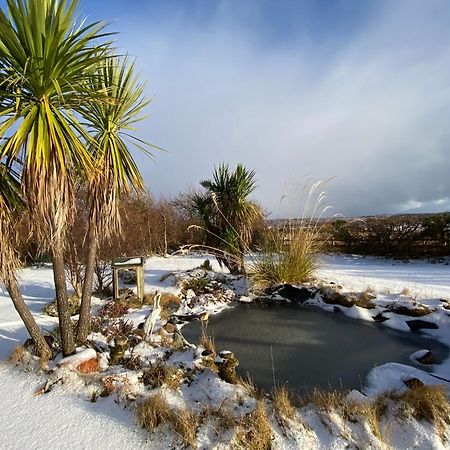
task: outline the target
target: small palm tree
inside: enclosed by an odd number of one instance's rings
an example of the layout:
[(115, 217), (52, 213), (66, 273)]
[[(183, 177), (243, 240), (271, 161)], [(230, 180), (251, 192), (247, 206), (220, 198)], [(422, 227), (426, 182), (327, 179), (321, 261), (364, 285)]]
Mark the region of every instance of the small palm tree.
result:
[(17, 281), (16, 272), (20, 265), (17, 253), (14, 248), (15, 233), (14, 226), (15, 220), (25, 207), (20, 191), (20, 185), (17, 179), (17, 174), (9, 167), (0, 163), (0, 280), (5, 286), (19, 315), (23, 321), (28, 332), (31, 336), (42, 361), (48, 361), (51, 356), (51, 351), (49, 347), (26, 304), (21, 294)]
[(261, 210), (255, 203), (251, 202), (248, 198), (255, 188), (255, 172), (247, 170), (242, 164), (238, 164), (235, 171), (231, 171), (228, 164), (221, 164), (214, 171), (212, 180), (205, 180), (200, 183), (204, 190), (203, 192), (194, 194), (191, 201), (193, 210), (202, 223), (206, 245), (216, 249), (216, 256), (219, 262), (224, 264), (232, 273), (240, 273), (244, 271), (243, 256), (251, 240), (253, 226), (256, 220), (261, 217)]
[(98, 39), (104, 37), (102, 23), (87, 24), (77, 21), (76, 11), (78, 0), (7, 0), (8, 15), (0, 9), (0, 119), (0, 138), (5, 141), (0, 154), (0, 160), (23, 160), (21, 183), (35, 231), (43, 248), (52, 254), (55, 286), (62, 342), (63, 354), (67, 355), (75, 352), (74, 339), (68, 304), (64, 268), (64, 249), (65, 233), (72, 217), (74, 179), (81, 174), (88, 179), (94, 169), (91, 155), (80, 138), (84, 133), (74, 114), (80, 106), (98, 96), (85, 82), (86, 78), (104, 58), (109, 43), (102, 42), (98, 43)]
[(91, 142), (88, 149), (94, 158), (96, 166), (95, 175), (89, 180), (89, 205), (90, 211), (88, 237), (89, 248), (86, 265), (77, 335), (77, 339), (80, 343), (85, 341), (89, 332), (91, 295), (95, 262), (99, 244), (102, 239), (108, 239), (112, 234), (120, 231), (120, 220), (119, 207), (121, 195), (129, 193), (131, 190), (142, 191), (144, 187), (142, 177), (130, 151), (131, 146), (137, 147), (150, 156), (148, 149), (150, 145), (132, 135), (134, 123), (143, 119), (142, 110), (150, 102), (143, 97), (144, 85), (139, 83), (134, 73), (134, 64), (129, 64), (127, 58), (120, 58), (111, 56), (99, 65), (96, 72), (89, 78), (90, 89), (103, 94), (101, 100), (83, 105), (81, 112), (92, 135)]

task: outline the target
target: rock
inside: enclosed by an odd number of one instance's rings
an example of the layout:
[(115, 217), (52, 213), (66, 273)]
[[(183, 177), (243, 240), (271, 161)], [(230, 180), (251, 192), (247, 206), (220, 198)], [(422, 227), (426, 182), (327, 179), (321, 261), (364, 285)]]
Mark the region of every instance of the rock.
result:
[(120, 363), (123, 359), (124, 355), (128, 348), (128, 341), (127, 337), (122, 335), (119, 335), (114, 338), (114, 344), (115, 344), (111, 349), (110, 357), (110, 361), (112, 365)]
[(433, 311), (432, 310), (424, 305), (418, 305), (417, 307), (413, 307), (413, 308), (407, 306), (401, 305), (397, 305), (393, 304), (395, 305), (391, 305), (387, 308), (389, 312), (392, 312), (397, 314), (404, 315), (412, 317), (420, 317), (431, 313)]
[(374, 321), (381, 323), (390, 319), (386, 318), (388, 317), (383, 316), (383, 314), (381, 312), (376, 315), (372, 317)]
[(77, 366), (75, 368), (78, 372), (86, 374), (88, 373), (99, 372), (99, 361), (97, 357), (96, 358), (92, 358), (88, 360), (81, 363)]
[(430, 322), (418, 319), (419, 320), (410, 320), (406, 321), (406, 323), (409, 327), (411, 331), (417, 331), (423, 329), (439, 329), (438, 325), (432, 322)]
[(237, 381), (236, 367), (240, 364), (238, 360), (232, 352), (226, 350), (220, 352), (218, 357), (216, 358), (215, 363), (218, 368), (218, 374), (221, 379), (229, 383), (235, 384)]
[(426, 353), (421, 356), (416, 358), (417, 361), (422, 364), (427, 365), (432, 364), (436, 364), (437, 362), (437, 360), (435, 356), (431, 351), (427, 351)]
[(403, 383), (410, 389), (416, 389), (420, 387), (424, 386), (424, 382), (416, 378), (410, 378), (408, 379), (403, 380)]
[(58, 364), (59, 367), (66, 367), (78, 371), (82, 373), (86, 373), (97, 372), (99, 369), (99, 363), (96, 351), (91, 348), (89, 348), (68, 357), (62, 359)]
[(274, 292), (282, 297), (292, 301), (297, 301), (295, 302), (303, 303), (309, 299), (314, 298), (316, 291), (305, 287), (296, 287), (290, 284), (284, 284)]
[(351, 307), (355, 305), (357, 300), (357, 299), (351, 296), (340, 294), (342, 293), (336, 292), (325, 292), (327, 293), (322, 293), (322, 297), (324, 302), (328, 304), (334, 304), (339, 305), (345, 307)]

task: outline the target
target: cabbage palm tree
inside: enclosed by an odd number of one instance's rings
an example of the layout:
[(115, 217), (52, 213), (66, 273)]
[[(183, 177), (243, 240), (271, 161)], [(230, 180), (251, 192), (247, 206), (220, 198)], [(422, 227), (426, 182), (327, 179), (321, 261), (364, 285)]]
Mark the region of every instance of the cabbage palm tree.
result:
[(17, 174), (9, 167), (0, 163), (0, 280), (5, 286), (19, 315), (23, 321), (25, 326), (33, 341), (42, 361), (48, 361), (51, 356), (51, 351), (49, 347), (26, 304), (21, 294), (16, 277), (16, 272), (20, 265), (17, 253), (14, 248), (14, 241), (15, 235), (14, 224), (14, 220), (24, 208), (24, 204), (20, 191), (20, 185), (17, 179)]
[(205, 191), (192, 195), (192, 209), (200, 220), (204, 231), (205, 243), (216, 250), (218, 262), (226, 266), (231, 273), (240, 273), (244, 271), (243, 256), (250, 242), (254, 223), (261, 215), (260, 208), (248, 198), (255, 188), (255, 172), (245, 168), (242, 164), (238, 164), (235, 170), (231, 171), (229, 165), (221, 164), (214, 171), (212, 180), (205, 180), (200, 183)]
[(96, 172), (89, 182), (89, 203), (90, 213), (88, 227), (88, 253), (86, 263), (79, 322), (77, 332), (77, 341), (84, 342), (89, 334), (91, 298), (93, 275), (98, 246), (102, 239), (107, 239), (114, 233), (120, 232), (119, 204), (121, 195), (128, 193), (132, 190), (142, 191), (144, 186), (141, 175), (129, 148), (134, 146), (148, 154), (149, 144), (132, 135), (134, 124), (143, 119), (142, 110), (149, 102), (143, 95), (144, 85), (139, 83), (134, 73), (134, 64), (130, 64), (127, 59), (112, 56), (100, 64), (96, 73), (89, 78), (90, 89), (103, 93), (105, 99), (83, 105), (81, 112), (92, 135), (92, 142), (88, 149), (95, 158)]
[(5, 141), (0, 154), (0, 160), (22, 159), (21, 183), (35, 231), (43, 249), (49, 251), (52, 256), (55, 286), (62, 342), (63, 355), (74, 353), (74, 339), (68, 306), (64, 269), (64, 243), (67, 226), (70, 222), (73, 205), (73, 182), (75, 175), (89, 177), (94, 169), (91, 155), (80, 138), (83, 131), (76, 119), (76, 112), (82, 103), (88, 102), (98, 94), (91, 91), (84, 81), (103, 58), (108, 44), (104, 42), (98, 44), (98, 39), (104, 37), (102, 23), (86, 24), (77, 20), (76, 11), (78, 0), (7, 0), (8, 14), (0, 9), (0, 138)]

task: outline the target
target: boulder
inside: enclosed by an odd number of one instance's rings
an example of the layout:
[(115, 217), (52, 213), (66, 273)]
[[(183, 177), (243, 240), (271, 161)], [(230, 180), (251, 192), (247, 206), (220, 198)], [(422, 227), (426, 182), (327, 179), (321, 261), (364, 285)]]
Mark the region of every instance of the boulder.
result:
[(413, 331), (418, 331), (422, 329), (439, 329), (438, 325), (432, 322), (430, 322), (418, 319), (419, 320), (407, 320), (406, 323), (412, 332)]
[(310, 299), (315, 297), (316, 291), (305, 287), (296, 287), (290, 284), (284, 284), (280, 287), (277, 290), (273, 292), (288, 300), (293, 301), (300, 303), (303, 303)]
[(403, 382), (408, 388), (412, 390), (424, 386), (424, 385), (423, 381), (422, 381), (417, 378), (407, 378), (409, 379), (404, 379)]
[(437, 362), (437, 360), (435, 356), (431, 351), (428, 351), (421, 356), (416, 358), (416, 360), (420, 363), (425, 365), (436, 364)]

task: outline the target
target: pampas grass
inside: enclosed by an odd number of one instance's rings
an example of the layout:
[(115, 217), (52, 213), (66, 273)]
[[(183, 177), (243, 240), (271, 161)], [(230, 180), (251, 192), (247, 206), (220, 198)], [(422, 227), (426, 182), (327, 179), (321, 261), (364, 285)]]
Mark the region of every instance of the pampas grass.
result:
[(298, 284), (309, 280), (319, 265), (318, 254), (325, 244), (317, 239), (328, 220), (322, 218), (328, 208), (325, 204), (326, 197), (323, 189), (327, 181), (319, 181), (311, 186), (308, 191), (301, 218), (297, 220), (288, 220), (281, 230), (269, 230), (258, 254), (250, 264), (248, 270), (253, 287), (257, 291), (263, 291), (270, 287), (285, 283)]

